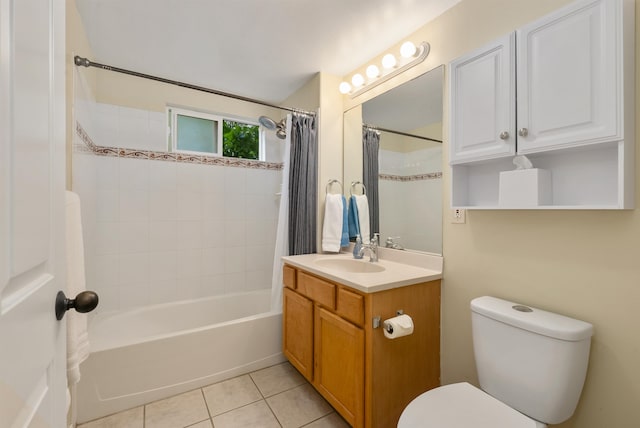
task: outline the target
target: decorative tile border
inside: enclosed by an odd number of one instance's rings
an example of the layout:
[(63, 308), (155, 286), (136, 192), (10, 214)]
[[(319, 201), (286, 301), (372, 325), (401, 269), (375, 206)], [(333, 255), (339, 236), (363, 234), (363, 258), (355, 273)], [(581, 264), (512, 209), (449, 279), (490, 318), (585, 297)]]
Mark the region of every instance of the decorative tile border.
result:
[(442, 172), (433, 172), (435, 173), (418, 174), (416, 175), (404, 176), (388, 174), (379, 174), (379, 180), (398, 181), (403, 182), (427, 180), (440, 179), (442, 178)]
[(283, 170), (283, 163), (258, 161), (254, 160), (201, 155), (195, 155), (179, 153), (139, 150), (135, 149), (121, 148), (96, 145), (80, 123), (76, 121), (76, 133), (80, 139), (85, 144), (74, 144), (73, 151), (84, 153), (92, 153), (99, 156), (103, 156), (129, 158), (188, 163), (237, 167), (254, 169)]

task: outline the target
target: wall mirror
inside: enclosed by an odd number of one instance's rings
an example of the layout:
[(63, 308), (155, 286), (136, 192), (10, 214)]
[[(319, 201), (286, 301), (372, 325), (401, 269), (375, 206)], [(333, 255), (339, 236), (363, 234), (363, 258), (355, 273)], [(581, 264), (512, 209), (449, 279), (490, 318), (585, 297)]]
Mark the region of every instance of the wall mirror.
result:
[(380, 134), (378, 187), (379, 191), (379, 203), (380, 245), (384, 246), (390, 236), (398, 249), (442, 254), (442, 110), (444, 66), (440, 66), (344, 112), (344, 172), (345, 192), (349, 197), (348, 186), (355, 181), (362, 181), (363, 162), (362, 135), (365, 126), (376, 129)]

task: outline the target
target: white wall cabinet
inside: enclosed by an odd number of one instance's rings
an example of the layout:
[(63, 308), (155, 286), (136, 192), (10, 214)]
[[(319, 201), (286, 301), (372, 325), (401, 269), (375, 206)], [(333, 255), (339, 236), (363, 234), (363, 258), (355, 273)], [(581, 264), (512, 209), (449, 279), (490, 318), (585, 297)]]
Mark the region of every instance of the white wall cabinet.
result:
[[(450, 64), (450, 160), (452, 176), (452, 206), (465, 208), (633, 209), (634, 83), (634, 2), (625, 0), (580, 0), (532, 23)], [(549, 170), (551, 174), (550, 199), (546, 205), (514, 206), (498, 203), (500, 172), (513, 170), (513, 154), (525, 154), (536, 168)]]
[(516, 89), (515, 34), (510, 34), (491, 43), (481, 49), (451, 63), (450, 69), (451, 95), (451, 132), (450, 136), (452, 143), (450, 160), (452, 164), (514, 155), (516, 150), (515, 139), (516, 119), (515, 115)]

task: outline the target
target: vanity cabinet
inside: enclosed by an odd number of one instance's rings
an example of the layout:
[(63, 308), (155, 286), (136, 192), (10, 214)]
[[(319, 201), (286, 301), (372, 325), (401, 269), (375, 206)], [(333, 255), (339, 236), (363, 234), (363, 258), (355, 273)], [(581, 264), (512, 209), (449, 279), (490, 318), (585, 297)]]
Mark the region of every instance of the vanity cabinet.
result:
[(511, 161), (515, 154), (526, 155), (536, 167), (551, 172), (550, 204), (526, 208), (593, 208), (616, 209), (633, 207), (634, 84), (633, 15), (634, 3), (626, 0), (579, 0), (518, 30), (450, 63), (450, 164), (452, 168), (452, 206), (463, 208), (518, 208), (498, 205), (499, 173), (515, 169)]
[[(427, 390), (440, 385), (440, 280), (432, 281), (371, 293), (364, 293), (337, 282), (326, 279), (305, 270), (284, 264), (283, 329), (283, 353), (291, 363), (342, 416), (351, 426), (383, 428), (396, 426), (401, 413), (411, 400)], [(414, 334), (392, 340), (385, 338), (382, 327), (374, 327), (374, 318), (378, 316), (383, 320), (395, 316), (398, 309), (410, 314), (414, 322)]]

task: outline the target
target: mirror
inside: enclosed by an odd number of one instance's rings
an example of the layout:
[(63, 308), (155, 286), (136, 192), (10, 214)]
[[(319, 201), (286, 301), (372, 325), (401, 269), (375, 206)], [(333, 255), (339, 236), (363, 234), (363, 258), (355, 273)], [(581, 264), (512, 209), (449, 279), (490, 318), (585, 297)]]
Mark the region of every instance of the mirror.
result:
[(390, 236), (396, 245), (402, 249), (442, 254), (442, 108), (444, 66), (440, 66), (346, 111), (344, 115), (344, 171), (345, 193), (348, 198), (350, 184), (355, 181), (363, 181), (363, 159), (362, 140), (363, 124), (377, 129), (380, 135), (378, 188), (379, 198), (380, 246), (384, 246)]

